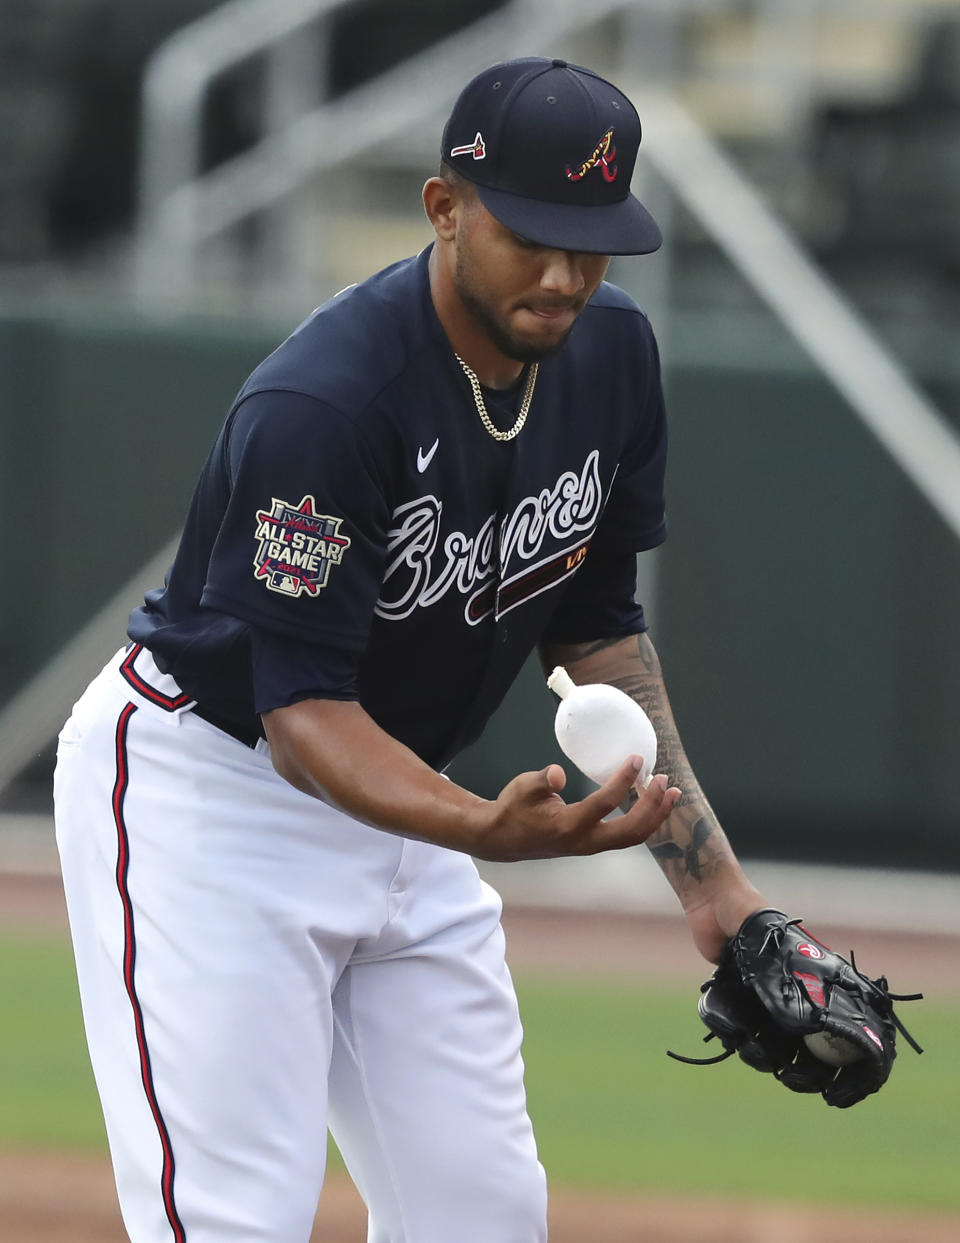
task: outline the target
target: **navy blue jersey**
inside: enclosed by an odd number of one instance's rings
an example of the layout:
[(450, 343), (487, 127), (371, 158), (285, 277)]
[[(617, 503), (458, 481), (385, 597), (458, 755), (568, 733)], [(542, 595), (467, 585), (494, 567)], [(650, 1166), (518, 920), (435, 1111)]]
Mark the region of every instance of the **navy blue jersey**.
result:
[[(129, 632), (200, 706), (245, 729), (256, 729), (257, 714), (310, 697), (356, 699), (383, 728), (438, 768), (478, 736), (539, 639), (582, 641), (643, 631), (643, 611), (634, 599), (636, 553), (664, 539), (665, 422), (656, 345), (648, 321), (626, 294), (605, 282), (581, 314), (561, 352), (541, 364), (527, 422), (515, 440), (498, 443), (481, 424), (469, 386), (432, 306), (427, 251), (341, 293), (316, 311), (256, 369), (239, 393), (206, 462), (165, 588), (152, 592), (131, 616)], [(510, 427), (520, 398), (519, 389), (487, 396), (491, 416)]]

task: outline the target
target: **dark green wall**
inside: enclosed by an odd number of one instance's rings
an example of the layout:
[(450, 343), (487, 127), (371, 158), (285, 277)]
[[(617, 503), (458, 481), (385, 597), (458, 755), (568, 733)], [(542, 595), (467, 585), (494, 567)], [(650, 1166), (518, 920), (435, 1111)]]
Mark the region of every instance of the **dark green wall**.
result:
[(70, 637), (123, 582), (177, 530), (210, 442), (245, 374), (277, 339), (264, 328), (257, 332), (234, 325), (179, 322), (168, 327), (139, 321), (128, 313), (88, 307), (82, 314), (0, 318), (0, 510), (8, 534), (7, 571), (0, 586), (0, 699), (13, 692), (56, 646)]
[(960, 546), (831, 388), (814, 377), (688, 372), (672, 377), (671, 537), (664, 552), (660, 647), (685, 738), (704, 783), (745, 853), (926, 865), (960, 860), (960, 800), (953, 768), (960, 661), (956, 639), (960, 602)]
[[(741, 854), (960, 868), (960, 797), (953, 767), (960, 660), (956, 638), (960, 601), (960, 548), (830, 387), (799, 366), (757, 371), (687, 362), (668, 377), (672, 440), (669, 491), (670, 539), (657, 556), (659, 579), (654, 632), (688, 751)], [(74, 314), (9, 316), (0, 320), (0, 502), (7, 549), (0, 599), (0, 698), (7, 696), (177, 529), (212, 436), (246, 373), (289, 326), (210, 322), (158, 324), (101, 308)], [(456, 762), (455, 775), (483, 793), (493, 793), (516, 772), (558, 758), (551, 730), (552, 702), (532, 661), (484, 740)]]

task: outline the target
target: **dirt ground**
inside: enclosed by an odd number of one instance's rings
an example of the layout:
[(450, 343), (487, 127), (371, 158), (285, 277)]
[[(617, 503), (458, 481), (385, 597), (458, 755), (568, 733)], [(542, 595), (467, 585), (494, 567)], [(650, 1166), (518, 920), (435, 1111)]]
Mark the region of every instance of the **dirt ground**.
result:
[[(732, 1243), (958, 1243), (960, 1224), (957, 1219), (858, 1212), (831, 1207), (827, 1216), (821, 1210), (712, 1201), (682, 1201), (644, 1197), (558, 1191), (551, 1195), (550, 1243)], [(108, 1162), (102, 1158), (55, 1155), (33, 1156), (0, 1154), (0, 1237), (6, 1243), (125, 1243)], [(365, 1210), (350, 1182), (343, 1175), (327, 1180), (311, 1243), (366, 1243)]]
[[(551, 1195), (550, 1243), (777, 1243), (958, 1243), (960, 1218), (830, 1208), (829, 1213), (810, 1207), (586, 1193), (558, 1190)], [(504, 920), (514, 970), (531, 968), (569, 973), (618, 974), (637, 980), (659, 978), (698, 984), (704, 975), (702, 962), (693, 951), (682, 920), (624, 915), (517, 910), (506, 913)], [(0, 1151), (0, 1240), (4, 1243), (125, 1243), (107, 1157)], [(960, 992), (960, 955), (956, 939), (817, 927), (817, 932), (843, 952), (855, 943), (860, 965), (869, 972), (885, 969), (895, 989), (924, 990), (930, 995)], [(56, 880), (48, 877), (0, 877), (0, 930), (28, 929), (66, 936), (62, 894)], [(328, 1179), (312, 1238), (314, 1243), (365, 1243), (365, 1209), (348, 1179), (341, 1175)]]

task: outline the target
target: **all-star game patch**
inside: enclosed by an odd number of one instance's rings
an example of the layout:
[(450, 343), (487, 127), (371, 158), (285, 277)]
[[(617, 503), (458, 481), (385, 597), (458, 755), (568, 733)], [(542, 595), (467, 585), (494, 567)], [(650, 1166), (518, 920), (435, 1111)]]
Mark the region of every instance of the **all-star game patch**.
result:
[(299, 597), (302, 593), (316, 597), (327, 584), (331, 567), (339, 564), (351, 541), (338, 533), (343, 519), (317, 513), (315, 497), (306, 494), (297, 506), (273, 497), (270, 511), (256, 511), (258, 548), (254, 558), (255, 578), (262, 581), (268, 589), (292, 597)]

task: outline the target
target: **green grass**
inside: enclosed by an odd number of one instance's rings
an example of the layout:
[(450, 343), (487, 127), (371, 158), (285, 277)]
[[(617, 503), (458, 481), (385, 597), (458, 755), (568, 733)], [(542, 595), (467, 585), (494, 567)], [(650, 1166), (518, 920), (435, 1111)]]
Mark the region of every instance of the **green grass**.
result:
[[(960, 1210), (955, 1160), (960, 1149), (960, 1066), (954, 1056), (960, 1024), (960, 1004), (924, 1002), (903, 1009), (911, 1029), (928, 1051), (919, 1058), (904, 1044), (893, 1075), (882, 1093), (847, 1111), (827, 1108), (819, 1098), (799, 1097), (734, 1060), (714, 1067), (687, 1067), (666, 1059), (665, 1048), (696, 1054), (703, 1046), (693, 997), (684, 992), (624, 986), (623, 981), (601, 981), (570, 987), (554, 979), (519, 978), (518, 985), (525, 1022), (528, 1096), (543, 1159), (553, 1183), (673, 1194), (747, 1196)], [(72, 959), (63, 943), (0, 937), (0, 1147), (101, 1149), (106, 1141), (83, 1039)]]
[(61, 941), (42, 940), (32, 941), (3, 936), (0, 940), (0, 995), (3, 999), (0, 1024), (0, 1144), (32, 1148), (63, 1147), (92, 1149), (105, 1146), (104, 1130), (84, 1040), (72, 953)]

